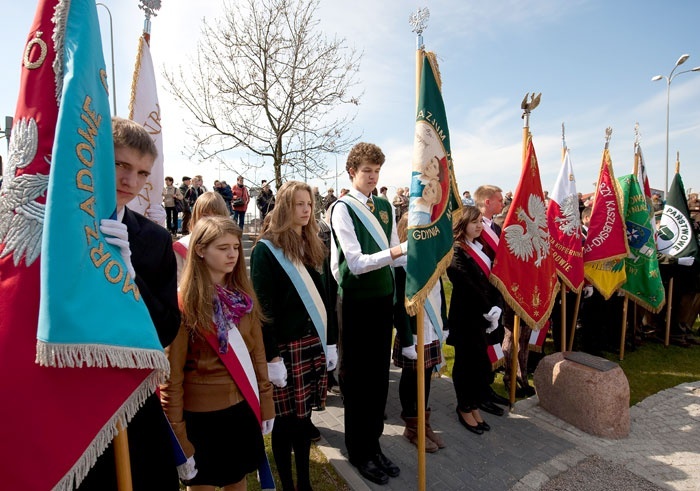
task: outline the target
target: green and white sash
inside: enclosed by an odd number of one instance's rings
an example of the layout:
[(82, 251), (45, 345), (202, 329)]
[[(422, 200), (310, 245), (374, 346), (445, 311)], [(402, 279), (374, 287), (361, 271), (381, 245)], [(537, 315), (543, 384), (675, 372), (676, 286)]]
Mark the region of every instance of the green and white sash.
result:
[(379, 247), (382, 250), (388, 249), (390, 244), (385, 232), (375, 215), (363, 204), (356, 198), (350, 195), (346, 195), (337, 200), (344, 202), (353, 210)]
[(290, 279), (301, 299), (312, 321), (323, 346), (324, 354), (327, 350), (326, 340), (327, 338), (327, 318), (325, 305), (311, 276), (304, 265), (299, 262), (293, 262), (286, 257), (281, 249), (277, 248), (267, 239), (261, 239), (260, 242), (266, 245)]
[(442, 343), (443, 333), (443, 321), (441, 313), (441, 298), (440, 291), (441, 283), (439, 279), (427, 297), (424, 305), (425, 311), (429, 318), (439, 341)]

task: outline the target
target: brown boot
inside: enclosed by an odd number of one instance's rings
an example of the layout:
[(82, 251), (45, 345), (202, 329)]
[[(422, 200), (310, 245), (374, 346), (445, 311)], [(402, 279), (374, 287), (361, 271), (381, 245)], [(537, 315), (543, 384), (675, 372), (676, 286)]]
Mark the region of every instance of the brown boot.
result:
[[(418, 446), (418, 435), (417, 431), (418, 417), (407, 417), (401, 416), (406, 425), (403, 435), (414, 445)], [(425, 451), (428, 453), (433, 453), (438, 451), (438, 446), (430, 439), (426, 437), (425, 440)]]
[(430, 422), (430, 418), (431, 410), (427, 409), (425, 412), (425, 423), (426, 439), (431, 441), (438, 446), (437, 447), (441, 449), (446, 448), (446, 445), (442, 437), (436, 434), (431, 427)]

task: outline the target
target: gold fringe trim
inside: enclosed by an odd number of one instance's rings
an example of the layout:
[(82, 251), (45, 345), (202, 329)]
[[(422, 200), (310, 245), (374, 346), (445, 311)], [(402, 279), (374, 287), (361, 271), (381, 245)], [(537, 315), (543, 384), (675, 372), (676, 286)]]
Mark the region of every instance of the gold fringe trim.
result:
[(136, 57), (136, 61), (132, 79), (130, 95), (129, 110), (129, 114), (128, 119), (133, 120), (135, 105), (137, 85), (140, 75), (142, 57), (143, 47), (143, 43), (145, 42), (144, 35), (139, 36), (139, 40)]
[(663, 300), (659, 306), (655, 307), (650, 304), (644, 299), (629, 292), (623, 289), (621, 290), (625, 296), (640, 306), (654, 314), (658, 313), (663, 309), (666, 304), (666, 300), (665, 295)]
[(127, 428), (129, 423), (148, 398), (154, 393), (157, 387), (162, 382), (158, 371), (153, 371), (140, 385), (105, 424), (93, 439), (83, 453), (76, 462), (52, 489), (56, 491), (72, 491), (81, 484), (100, 456), (118, 433), (117, 425)]
[(501, 367), (505, 365), (505, 357), (501, 358), (490, 365), (492, 366), (492, 371), (494, 371)]
[(559, 282), (556, 282), (551, 294), (550, 302), (539, 322), (535, 321), (520, 305), (512, 296), (506, 285), (497, 277), (491, 274), (489, 280), (501, 293), (506, 302), (528, 327), (535, 331), (539, 331), (549, 319), (558, 293), (560, 288)]
[(442, 84), (440, 72), (436, 53), (431, 51), (425, 51), (425, 55), (428, 59), (432, 69), (435, 80), (439, 90), (441, 91)]
[(153, 349), (138, 349), (103, 345), (99, 344), (67, 344), (47, 343), (38, 339), (36, 347), (36, 363), (41, 366), (61, 368), (106, 367), (145, 369), (156, 369), (168, 377), (170, 366), (167, 358), (163, 350)]
[[(574, 287), (570, 280), (562, 273), (557, 269), (557, 275), (559, 278), (566, 286), (569, 290), (575, 293), (580, 293), (582, 288), (584, 284), (584, 280), (578, 288)], [(585, 278), (585, 273), (584, 276)]]
[[(607, 295), (601, 291), (601, 287), (599, 282), (589, 276), (588, 274), (584, 273), (584, 277), (593, 285), (604, 298), (605, 300), (609, 300), (612, 296), (627, 280), (626, 276), (616, 283), (614, 287), (611, 288), (612, 291)], [(607, 262), (606, 260), (601, 262)], [(589, 264), (594, 264), (593, 262)], [(620, 259), (619, 257), (616, 259)]]
[(65, 35), (67, 23), (67, 19), (70, 8), (71, 0), (61, 0), (56, 4), (53, 15), (51, 20), (54, 24), (54, 30), (52, 34), (52, 39), (55, 52), (55, 58), (52, 67), (54, 72), (55, 82), (55, 95), (57, 106), (60, 106), (63, 88), (64, 70), (64, 63)]
[(424, 287), (420, 290), (410, 299), (406, 298), (405, 301), (405, 306), (407, 313), (411, 316), (416, 316), (419, 312), (420, 308), (424, 306), (428, 295), (439, 278), (443, 275), (446, 270), (447, 266), (452, 262), (453, 250), (451, 247), (449, 251), (436, 265), (436, 269), (426, 283)]

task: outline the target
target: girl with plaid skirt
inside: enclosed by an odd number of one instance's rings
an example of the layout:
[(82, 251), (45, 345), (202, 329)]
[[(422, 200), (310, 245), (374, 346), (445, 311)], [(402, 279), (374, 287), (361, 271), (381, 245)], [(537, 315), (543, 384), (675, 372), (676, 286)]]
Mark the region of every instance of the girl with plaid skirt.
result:
[[(417, 327), (416, 318), (407, 315), (404, 302), (405, 294), (406, 273), (404, 267), (396, 267), (395, 271), (396, 291), (396, 302), (394, 306), (394, 326), (396, 330), (392, 356), (394, 365), (402, 369), (399, 385), (399, 394), (402, 410), (401, 417), (406, 425), (403, 435), (413, 444), (418, 444), (417, 368), (416, 335)], [(442, 360), (441, 341), (435, 326), (447, 334), (447, 321), (445, 313), (445, 302), (441, 279), (435, 285), (429, 296), (433, 301), (432, 305), (439, 306), (435, 314), (440, 317), (433, 318), (424, 309), (424, 334), (423, 347), (424, 351), (425, 397), (425, 451), (431, 453), (446, 447), (442, 437), (434, 432), (430, 423), (431, 410), (428, 405), (431, 377), (434, 371), (438, 370)], [(406, 214), (397, 222), (397, 230), (399, 241), (404, 242), (407, 238), (407, 227), (408, 215)]]
[[(319, 229), (314, 217), (315, 202), (311, 188), (305, 183), (290, 180), (278, 190), (275, 207), (269, 215), (269, 222), (251, 255), (251, 274), (254, 287), (264, 313), (263, 331), (270, 378), (275, 387), (273, 392), (276, 415), (272, 438), (272, 449), (283, 490), (310, 490), (309, 461), (311, 438), (311, 410), (325, 405), (327, 382), (327, 370), (334, 369), (337, 361), (335, 312), (328, 303), (327, 284), (322, 273), (327, 250), (318, 235)], [(295, 458), (297, 479), (296, 489), (292, 477), (292, 450)]]

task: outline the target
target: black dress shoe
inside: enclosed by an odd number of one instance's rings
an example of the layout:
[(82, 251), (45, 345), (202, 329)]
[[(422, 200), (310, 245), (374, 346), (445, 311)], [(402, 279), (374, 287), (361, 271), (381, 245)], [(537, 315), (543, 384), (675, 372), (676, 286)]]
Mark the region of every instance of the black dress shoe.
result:
[(374, 457), (373, 462), (385, 473), (391, 477), (398, 477), (400, 473), (400, 468), (397, 466), (381, 452), (380, 452)]
[(478, 423), (478, 427), (484, 431), (490, 431), (491, 427), (490, 426), (487, 422), (483, 421), (479, 422)]
[(491, 414), (498, 416), (503, 416), (504, 410), (498, 406), (489, 401), (485, 402), (479, 403), (479, 409)]
[(458, 407), (457, 409), (457, 413), (459, 422), (468, 430), (473, 433), (479, 435), (483, 434), (484, 430), (477, 424), (476, 426), (471, 425), (465, 420), (460, 411)]
[(510, 404), (510, 400), (502, 396), (497, 393), (491, 388), (490, 391), (489, 397), (491, 402), (497, 404), (505, 406), (509, 406)]
[(385, 472), (376, 465), (374, 461), (370, 460), (362, 464), (356, 465), (357, 469), (363, 477), (370, 481), (380, 485), (384, 485), (388, 483), (389, 477)]

